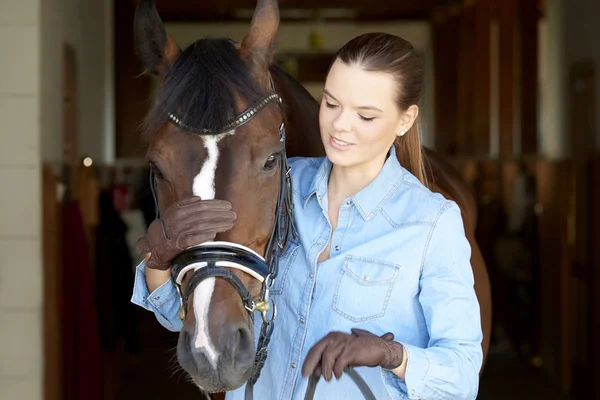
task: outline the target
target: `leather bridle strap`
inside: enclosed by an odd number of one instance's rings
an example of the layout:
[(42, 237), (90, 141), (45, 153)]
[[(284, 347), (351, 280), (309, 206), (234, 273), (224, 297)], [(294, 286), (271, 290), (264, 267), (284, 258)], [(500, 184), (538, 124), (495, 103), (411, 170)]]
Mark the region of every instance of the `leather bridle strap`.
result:
[(220, 267), (215, 266), (213, 262), (208, 262), (208, 266), (202, 268), (195, 271), (188, 284), (187, 289), (183, 295), (184, 303), (186, 305), (190, 295), (201, 282), (209, 278), (223, 278), (233, 286), (240, 296), (243, 303), (246, 308), (251, 308), (253, 304), (253, 299), (249, 292), (239, 278), (230, 270)]

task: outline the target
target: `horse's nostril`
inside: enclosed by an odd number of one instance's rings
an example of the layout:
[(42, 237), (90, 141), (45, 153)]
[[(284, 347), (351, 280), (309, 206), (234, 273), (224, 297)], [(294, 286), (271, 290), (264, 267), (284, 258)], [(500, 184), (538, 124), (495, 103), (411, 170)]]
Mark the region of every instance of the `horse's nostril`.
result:
[(246, 326), (242, 325), (236, 328), (230, 338), (229, 345), (229, 350), (234, 362), (238, 367), (242, 367), (249, 363), (253, 362), (254, 352), (252, 331)]

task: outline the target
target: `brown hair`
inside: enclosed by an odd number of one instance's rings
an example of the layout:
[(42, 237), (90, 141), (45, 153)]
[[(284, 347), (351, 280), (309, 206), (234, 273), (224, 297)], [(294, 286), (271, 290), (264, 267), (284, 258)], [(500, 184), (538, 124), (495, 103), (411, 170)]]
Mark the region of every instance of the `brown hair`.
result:
[[(347, 65), (359, 63), (365, 71), (383, 72), (392, 74), (398, 85), (396, 101), (400, 111), (405, 111), (412, 105), (417, 105), (420, 100), (423, 82), (423, 65), (420, 57), (412, 45), (407, 41), (394, 35), (383, 33), (369, 33), (358, 36), (347, 43), (336, 53), (334, 61), (338, 59)], [(421, 183), (428, 187), (428, 179), (425, 169), (418, 126), (418, 116), (411, 128), (402, 136), (397, 137), (394, 143), (398, 159), (402, 166), (418, 178)]]

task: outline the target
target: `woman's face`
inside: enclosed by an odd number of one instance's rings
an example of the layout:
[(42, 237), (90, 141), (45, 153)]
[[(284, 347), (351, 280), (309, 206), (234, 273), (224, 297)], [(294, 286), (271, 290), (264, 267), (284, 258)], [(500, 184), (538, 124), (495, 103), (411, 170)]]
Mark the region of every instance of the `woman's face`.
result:
[(410, 128), (415, 119), (400, 112), (396, 102), (397, 84), (392, 75), (388, 73), (366, 71), (358, 64), (347, 65), (336, 59), (327, 77), (319, 114), (321, 137), (329, 160), (335, 165), (345, 167), (358, 167), (376, 164), (382, 165), (388, 152), (396, 137)]

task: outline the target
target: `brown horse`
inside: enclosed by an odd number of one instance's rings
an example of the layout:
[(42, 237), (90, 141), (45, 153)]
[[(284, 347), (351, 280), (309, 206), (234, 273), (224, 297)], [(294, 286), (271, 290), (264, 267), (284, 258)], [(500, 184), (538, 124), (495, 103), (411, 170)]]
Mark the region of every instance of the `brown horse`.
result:
[[(150, 142), (147, 157), (156, 178), (156, 189), (159, 211), (163, 211), (173, 202), (192, 195), (229, 200), (238, 216), (235, 228), (217, 237), (218, 243), (236, 243), (243, 246), (228, 246), (206, 251), (226, 251), (230, 267), (214, 267), (214, 273), (198, 278), (193, 269), (179, 268), (177, 276), (185, 293), (182, 297), (184, 322), (178, 345), (178, 361), (199, 387), (209, 392), (222, 392), (240, 387), (253, 376), (256, 353), (251, 309), (266, 312), (264, 287), (265, 271), (273, 265), (278, 245), (284, 245), (290, 223), (280, 221), (281, 215), (291, 212), (285, 194), (287, 183), (285, 155), (293, 156), (324, 156), (324, 151), (319, 134), (318, 115), (319, 105), (300, 84), (272, 63), (274, 42), (279, 23), (277, 1), (259, 0), (249, 31), (239, 45), (227, 39), (201, 39), (183, 51), (166, 32), (152, 0), (145, 0), (138, 6), (135, 19), (136, 47), (147, 73), (160, 76), (161, 84), (156, 102), (146, 121), (146, 134)], [(483, 351), (487, 354), (491, 322), (491, 295), (486, 268), (474, 238), (477, 210), (472, 194), (460, 175), (446, 162), (434, 153), (426, 150), (426, 160), (432, 173), (433, 189), (456, 201), (462, 210), (466, 232), (473, 251), (472, 264), (477, 295), (480, 302), (484, 336)], [(241, 256), (253, 260), (253, 268), (235, 267)], [(278, 233), (285, 224), (284, 234)]]

